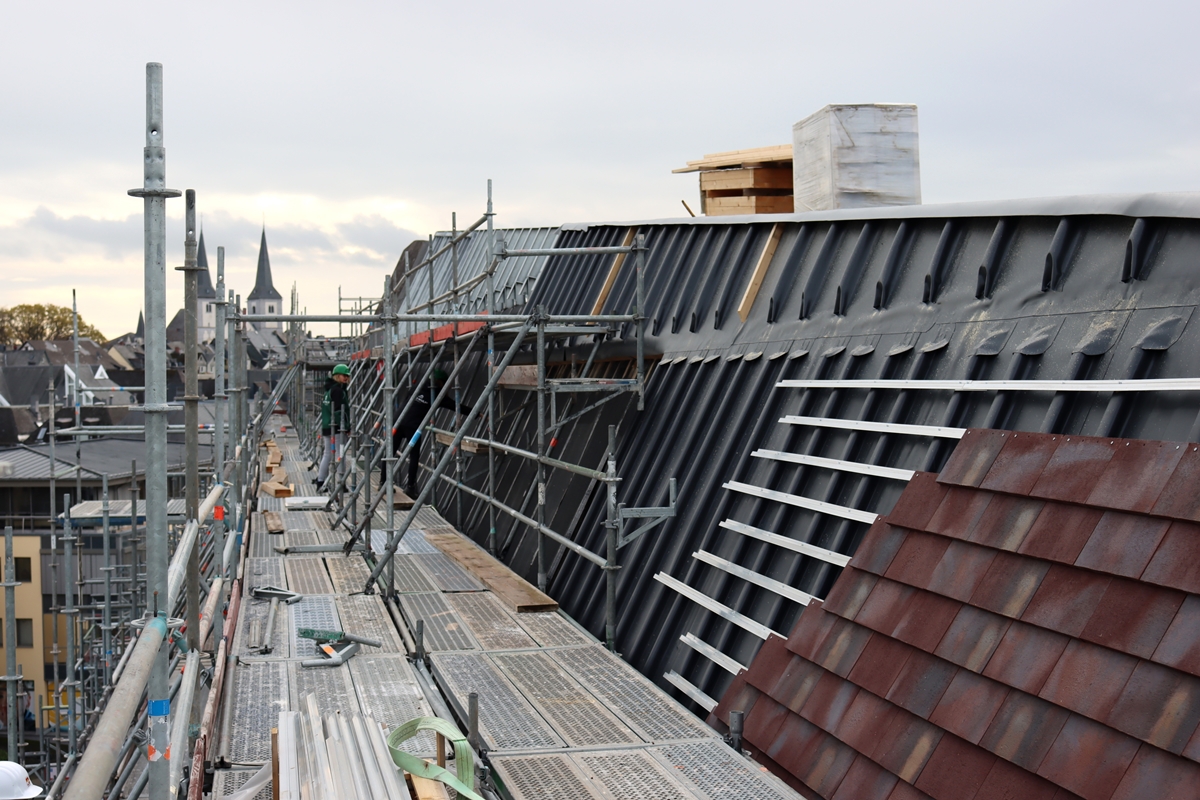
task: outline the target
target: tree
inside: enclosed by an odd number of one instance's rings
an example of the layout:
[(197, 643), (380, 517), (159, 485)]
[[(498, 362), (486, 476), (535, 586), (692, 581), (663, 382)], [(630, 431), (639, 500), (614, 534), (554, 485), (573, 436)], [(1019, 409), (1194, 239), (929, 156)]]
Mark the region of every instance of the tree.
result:
[[(49, 304), (22, 304), (6, 308), (0, 308), (0, 345), (19, 346), (30, 340), (61, 340), (71, 338), (73, 329), (73, 314), (70, 308)], [(81, 338), (88, 338), (98, 343), (106, 342), (104, 335), (96, 328), (88, 324), (80, 316), (79, 323), (79, 334)]]

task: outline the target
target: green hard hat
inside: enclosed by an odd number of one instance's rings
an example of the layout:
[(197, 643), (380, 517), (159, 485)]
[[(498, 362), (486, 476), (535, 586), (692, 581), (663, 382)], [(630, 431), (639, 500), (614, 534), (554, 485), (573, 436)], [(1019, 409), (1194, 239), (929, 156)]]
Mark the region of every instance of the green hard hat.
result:
[(350, 375), (350, 370), (348, 366), (344, 364), (338, 364), (333, 368), (332, 373), (334, 375)]
[(440, 369), (435, 369), (432, 374), (432, 380), (435, 382), (444, 382), (447, 380), (448, 376), (446, 372)]

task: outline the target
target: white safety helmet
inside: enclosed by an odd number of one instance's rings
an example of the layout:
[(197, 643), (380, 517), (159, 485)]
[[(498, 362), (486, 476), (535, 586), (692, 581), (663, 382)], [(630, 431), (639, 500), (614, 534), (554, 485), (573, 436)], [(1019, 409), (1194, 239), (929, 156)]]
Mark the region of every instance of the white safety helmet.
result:
[(0, 800), (14, 800), (18, 798), (33, 798), (39, 796), (42, 792), (42, 787), (32, 784), (25, 768), (18, 764), (10, 761), (0, 761)]

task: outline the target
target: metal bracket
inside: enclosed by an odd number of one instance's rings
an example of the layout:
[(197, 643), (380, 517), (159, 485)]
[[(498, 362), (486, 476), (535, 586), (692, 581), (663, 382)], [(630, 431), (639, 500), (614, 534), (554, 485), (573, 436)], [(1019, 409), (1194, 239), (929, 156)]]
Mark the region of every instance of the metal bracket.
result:
[[(618, 504), (618, 549), (623, 547), (634, 541), (645, 533), (669, 519), (675, 517), (677, 508), (676, 503), (677, 484), (675, 478), (671, 478), (669, 482), (669, 505), (665, 507), (628, 508), (623, 504)], [(650, 521), (630, 532), (625, 533), (625, 521), (629, 519), (649, 519)]]

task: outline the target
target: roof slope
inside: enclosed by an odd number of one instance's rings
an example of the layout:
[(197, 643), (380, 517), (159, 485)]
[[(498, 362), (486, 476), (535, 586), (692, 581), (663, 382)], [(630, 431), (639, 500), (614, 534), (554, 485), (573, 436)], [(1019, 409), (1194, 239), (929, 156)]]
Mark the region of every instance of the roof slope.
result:
[(257, 267), (255, 284), (247, 299), (251, 300), (264, 299), (274, 299), (281, 300), (282, 298), (273, 285), (270, 263), (264, 228), (261, 239)]
[(1200, 782), (1200, 500), (1200, 445), (972, 429), (958, 445), (940, 475), (918, 473), (889, 515), (876, 522), (824, 602), (808, 605), (787, 640), (771, 636), (713, 713), (726, 724), (733, 709), (746, 711), (746, 738), (770, 767), (827, 798), (1084, 798), (1193, 797)]
[(197, 257), (197, 266), (203, 270), (197, 273), (198, 279), (198, 286), (197, 297), (201, 299), (216, 298), (216, 293), (211, 278), (207, 257), (203, 231), (201, 231), (199, 239)]

